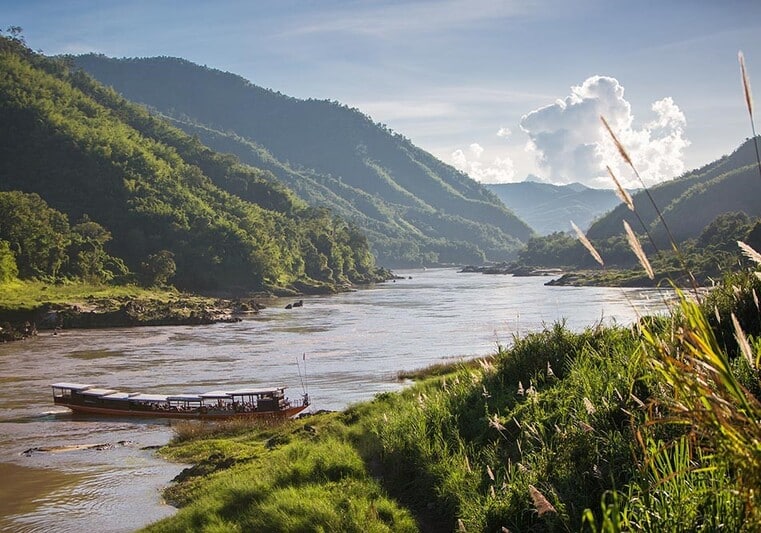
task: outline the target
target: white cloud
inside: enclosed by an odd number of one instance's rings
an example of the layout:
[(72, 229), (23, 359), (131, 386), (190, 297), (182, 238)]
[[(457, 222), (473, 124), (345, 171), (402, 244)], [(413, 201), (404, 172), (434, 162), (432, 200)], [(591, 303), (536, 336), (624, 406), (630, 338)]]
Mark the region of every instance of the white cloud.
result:
[(592, 76), (579, 85), (572, 87), (570, 96), (522, 116), (521, 129), (530, 137), (526, 148), (534, 152), (539, 165), (548, 172), (551, 182), (565, 182), (578, 181), (591, 186), (612, 187), (604, 166), (609, 164), (625, 187), (641, 187), (622, 160), (609, 136), (602, 127), (599, 117), (604, 116), (629, 153), (645, 183), (649, 185), (674, 177), (684, 171), (683, 151), (690, 143), (684, 136), (685, 116), (669, 96), (651, 104), (656, 119), (636, 127), (630, 103), (624, 98), (624, 89), (614, 77)]
[(484, 151), (484, 148), (477, 143), (473, 143), (469, 146), (471, 152), (476, 158), (478, 160)]
[(512, 133), (512, 132), (509, 128), (505, 127), (502, 127), (497, 131), (496, 135), (499, 137), (505, 138), (509, 137)]
[(503, 158), (495, 157), (491, 163), (486, 164), (480, 159), (485, 150), (477, 143), (472, 143), (469, 147), (471, 153), (475, 158), (470, 160), (463, 150), (459, 149), (455, 150), (451, 155), (451, 161), (454, 167), (467, 174), (473, 179), (482, 183), (503, 183), (515, 181), (515, 172), (513, 160), (508, 157)]

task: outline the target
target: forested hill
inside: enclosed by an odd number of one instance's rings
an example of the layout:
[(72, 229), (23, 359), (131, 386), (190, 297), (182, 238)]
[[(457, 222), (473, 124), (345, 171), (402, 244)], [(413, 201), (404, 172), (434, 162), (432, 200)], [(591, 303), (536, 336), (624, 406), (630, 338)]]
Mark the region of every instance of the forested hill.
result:
[[(273, 285), (336, 283), (373, 280), (376, 271), (366, 238), (358, 229), (324, 211), (310, 208), (265, 171), (242, 165), (235, 157), (219, 154), (96, 82), (80, 70), (71, 71), (64, 59), (51, 59), (32, 52), (17, 40), (0, 37), (0, 208), (0, 251), (12, 251), (20, 274), (52, 279), (60, 276), (125, 277), (150, 269), (157, 258), (176, 263), (175, 284), (185, 288), (262, 288)], [(81, 246), (79, 251), (71, 249), (73, 224)], [(25, 223), (43, 219), (57, 220), (57, 225)]]
[[(661, 211), (672, 234), (677, 241), (698, 237), (705, 227), (720, 215), (730, 212), (742, 212), (752, 218), (761, 216), (761, 177), (757, 166), (755, 150), (752, 138), (744, 143), (733, 153), (703, 167), (687, 173), (680, 177), (651, 188), (650, 193)], [(603, 239), (622, 234), (622, 221), (626, 220), (635, 231), (642, 231), (641, 225), (634, 214), (623, 203), (593, 224), (587, 233), (591, 239)], [(636, 210), (661, 246), (668, 247), (664, 228), (644, 191), (633, 196)]]
[(542, 236), (559, 231), (566, 232), (571, 230), (570, 220), (583, 229), (588, 228), (593, 221), (620, 203), (620, 201), (612, 190), (590, 188), (578, 183), (559, 185), (529, 181), (515, 183), (508, 183), (487, 185), (505, 204)]
[(372, 121), (368, 116), (335, 102), (296, 99), (254, 85), (239, 76), (204, 67), (177, 58), (113, 59), (94, 54), (73, 58), (77, 65), (133, 101), (143, 103), (161, 114), (172, 117), (176, 124), (216, 150), (233, 153), (246, 163), (269, 170), (311, 205), (325, 206), (358, 224), (365, 231), (381, 263), (393, 266), (508, 259), (533, 232), (484, 187), (415, 146), (409, 140)]

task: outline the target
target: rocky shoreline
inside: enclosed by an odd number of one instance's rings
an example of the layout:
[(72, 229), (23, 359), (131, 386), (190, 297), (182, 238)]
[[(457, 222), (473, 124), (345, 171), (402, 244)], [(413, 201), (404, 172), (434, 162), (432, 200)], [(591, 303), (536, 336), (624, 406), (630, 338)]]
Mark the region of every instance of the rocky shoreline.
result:
[(258, 298), (215, 299), (192, 296), (181, 296), (171, 301), (122, 297), (97, 299), (92, 297), (85, 298), (82, 303), (72, 304), (58, 304), (46, 303), (31, 309), (0, 309), (0, 342), (21, 340), (37, 334), (38, 330), (51, 330), (55, 333), (62, 329), (66, 329), (180, 325), (197, 325), (240, 321), (244, 315), (257, 313), (265, 307)]
[(563, 275), (564, 271), (558, 268), (540, 268), (503, 262), (497, 264), (477, 266), (469, 265), (464, 267), (458, 272), (463, 273), (479, 273), (491, 275), (535, 276), (559, 276)]

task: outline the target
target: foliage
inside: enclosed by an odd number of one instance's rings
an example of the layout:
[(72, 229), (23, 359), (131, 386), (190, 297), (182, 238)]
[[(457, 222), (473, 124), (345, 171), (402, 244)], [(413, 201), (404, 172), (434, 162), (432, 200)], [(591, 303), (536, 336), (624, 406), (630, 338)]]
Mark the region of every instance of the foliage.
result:
[(318, 422), (307, 423), (302, 421), (277, 429), (252, 429), (237, 436), (211, 437), (201, 441), (183, 441), (171, 454), (184, 460), (201, 458), (216, 465), (201, 488), (197, 479), (190, 478), (172, 492), (177, 503), (186, 504), (177, 514), (150, 527), (147, 531), (417, 531), (415, 523), (410, 514), (386, 496), (377, 481), (371, 476), (357, 450), (347, 442), (345, 425), (335, 423), (329, 428)]
[(176, 264), (174, 260), (174, 255), (169, 250), (162, 250), (154, 254), (149, 255), (145, 263), (141, 263), (141, 269), (147, 286), (159, 286), (164, 285), (173, 277), (176, 272)]
[[(313, 279), (330, 284), (371, 281), (379, 278), (366, 238), (350, 225), (322, 210), (307, 209), (290, 191), (273, 182), (267, 173), (241, 164), (233, 157), (220, 155), (92, 80), (80, 71), (70, 71), (66, 60), (54, 60), (32, 53), (19, 42), (0, 37), (0, 111), (4, 118), (0, 131), (0, 190), (39, 194), (52, 209), (47, 211), (27, 197), (17, 217), (28, 217), (0, 234), (11, 245), (22, 278), (68, 275), (106, 280), (140, 270), (143, 264), (149, 265), (149, 283), (168, 280), (172, 269), (168, 260), (158, 272), (154, 267), (164, 252), (173, 254), (176, 285), (186, 288), (263, 288)], [(69, 229), (67, 218), (81, 222)]]
[(14, 280), (18, 275), (18, 269), (14, 255), (10, 248), (10, 244), (6, 241), (0, 239), (0, 283), (5, 283)]

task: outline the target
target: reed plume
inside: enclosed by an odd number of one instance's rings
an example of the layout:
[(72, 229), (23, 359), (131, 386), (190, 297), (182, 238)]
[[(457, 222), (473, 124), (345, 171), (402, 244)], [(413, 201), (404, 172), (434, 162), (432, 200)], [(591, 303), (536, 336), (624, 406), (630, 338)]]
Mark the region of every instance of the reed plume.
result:
[(631, 211), (636, 213), (632, 197), (623, 187), (609, 166), (606, 166), (607, 171), (613, 180), (616, 187), (615, 191), (620, 200), (628, 207)]
[(743, 254), (749, 259), (757, 264), (761, 265), (761, 253), (758, 252), (746, 243), (741, 241), (736, 241), (741, 250)]
[(748, 76), (743, 53), (739, 50), (738, 55), (738, 60), (740, 64), (742, 82), (746, 104), (749, 114), (757, 162), (757, 167), (761, 177), (761, 157), (759, 154), (758, 138), (755, 129), (753, 113), (753, 100), (749, 77)]
[(645, 270), (649, 278), (652, 280), (654, 279), (654, 272), (644, 251), (639, 240), (628, 223), (624, 219), (623, 223), (627, 236), (630, 247)]
[(604, 266), (604, 262), (600, 255), (589, 240), (581, 229), (571, 220), (571, 225), (576, 233), (578, 238), (581, 243), (590, 253), (595, 260), (602, 266)]
[(554, 507), (541, 492), (532, 485), (529, 485), (529, 493), (535, 508), (539, 516), (549, 513), (558, 513)]

